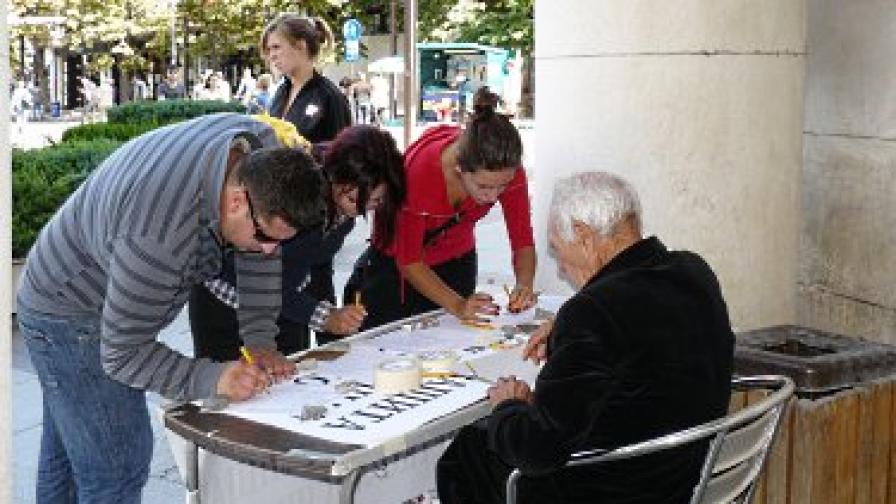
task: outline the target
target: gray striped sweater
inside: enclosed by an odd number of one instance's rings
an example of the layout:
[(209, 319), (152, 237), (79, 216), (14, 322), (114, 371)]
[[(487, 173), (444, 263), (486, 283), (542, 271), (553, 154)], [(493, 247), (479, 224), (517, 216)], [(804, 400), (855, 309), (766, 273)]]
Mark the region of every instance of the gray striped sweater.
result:
[[(219, 234), (220, 196), (224, 184), (228, 151), (238, 136), (260, 146), (278, 146), (272, 128), (247, 116), (227, 113), (211, 115), (156, 130), (130, 141), (117, 150), (78, 188), (43, 229), (29, 254), (17, 300), (25, 308), (52, 315), (101, 319), (101, 366), (113, 380), (136, 388), (154, 391), (170, 399), (191, 400), (213, 396), (223, 366), (206, 359), (191, 359), (156, 341), (159, 332), (177, 316), (188, 299), (191, 286), (219, 275), (223, 250)], [(236, 261), (240, 332), (247, 345), (274, 348), (275, 321), (281, 302), (280, 256), (238, 252)]]

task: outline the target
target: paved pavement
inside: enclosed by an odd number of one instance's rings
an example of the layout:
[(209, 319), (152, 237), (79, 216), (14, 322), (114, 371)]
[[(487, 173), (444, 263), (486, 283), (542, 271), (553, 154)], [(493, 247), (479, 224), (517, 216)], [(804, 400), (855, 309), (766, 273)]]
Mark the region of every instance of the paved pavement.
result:
[[(13, 432), (14, 468), (13, 501), (19, 504), (31, 504), (35, 502), (34, 492), (42, 422), (41, 391), (25, 347), (14, 323), (12, 339), (13, 413)], [(512, 282), (513, 276), (509, 258), (509, 245), (500, 210), (497, 206), (476, 228), (479, 259), (480, 281), (499, 284)], [(144, 504), (169, 504), (185, 502), (185, 490), (157, 417), (153, 415), (155, 446), (149, 481), (144, 490)], [(57, 142), (65, 128), (80, 124), (79, 120), (48, 123), (29, 123), (20, 134), (12, 124), (12, 145), (23, 148), (33, 148), (47, 145), (48, 138)], [(337, 292), (341, 292), (341, 287), (349, 275), (355, 259), (366, 246), (369, 229), (367, 223), (359, 219), (359, 224), (347, 239), (334, 264)], [(160, 336), (161, 341), (186, 354), (193, 353), (185, 310)], [(534, 164), (534, 129), (521, 127), (526, 154), (525, 165), (532, 181), (531, 168)], [(151, 393), (147, 399), (152, 412), (162, 400)], [(392, 130), (397, 138), (401, 137), (401, 129)]]

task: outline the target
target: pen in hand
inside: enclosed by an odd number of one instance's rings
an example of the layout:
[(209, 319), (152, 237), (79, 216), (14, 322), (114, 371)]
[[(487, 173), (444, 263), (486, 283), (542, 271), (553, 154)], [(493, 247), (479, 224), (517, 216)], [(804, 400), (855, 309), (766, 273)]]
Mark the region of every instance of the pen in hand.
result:
[(254, 365), (255, 361), (253, 357), (249, 351), (245, 346), (241, 346), (240, 348), (240, 352), (246, 363), (250, 365)]
[[(243, 358), (248, 365), (252, 366), (256, 366), (256, 360), (249, 351), (247, 347), (241, 345), (240, 352)], [(262, 372), (265, 372), (266, 378), (266, 382), (264, 388), (262, 389), (266, 394), (271, 392), (267, 389), (272, 383), (272, 377), (268, 375), (266, 371), (263, 367), (259, 365), (259, 368), (261, 368)]]

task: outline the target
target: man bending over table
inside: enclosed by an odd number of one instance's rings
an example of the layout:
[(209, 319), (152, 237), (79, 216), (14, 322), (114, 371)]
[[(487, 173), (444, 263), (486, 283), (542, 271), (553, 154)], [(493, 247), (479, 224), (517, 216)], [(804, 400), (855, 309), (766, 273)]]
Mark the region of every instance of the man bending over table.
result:
[(626, 181), (608, 173), (588, 171), (556, 182), (549, 217), (549, 245), (562, 274), (578, 291), (560, 309), (552, 327), (546, 326), (532, 337), (525, 351), (528, 358), (546, 361), (532, 392), (527, 384), (512, 377), (500, 379), (488, 392), (494, 411), (487, 419), (462, 429), (437, 464), (438, 493), (442, 504), (505, 502), (505, 480), (515, 466), (525, 473), (518, 488), (521, 503), (638, 502), (687, 503), (698, 478), (707, 444), (701, 443), (625, 461), (561, 469), (571, 454), (582, 450), (615, 447), (651, 439), (724, 416), (729, 401), (734, 337), (718, 281), (709, 266), (693, 252), (668, 250), (657, 237), (642, 238), (640, 206), (635, 191)]

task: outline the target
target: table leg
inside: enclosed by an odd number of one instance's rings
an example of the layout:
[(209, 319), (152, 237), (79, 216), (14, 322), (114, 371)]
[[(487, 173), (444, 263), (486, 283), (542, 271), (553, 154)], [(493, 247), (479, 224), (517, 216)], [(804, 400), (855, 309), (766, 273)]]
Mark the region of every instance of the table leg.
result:
[(355, 495), (361, 475), (364, 471), (361, 469), (356, 469), (347, 475), (340, 488), (340, 493), (339, 500), (340, 504), (353, 504)]
[(184, 471), (185, 477), (184, 482), (186, 489), (186, 504), (200, 504), (199, 486), (199, 470), (198, 453), (199, 449), (196, 444), (188, 441), (185, 447), (185, 458)]

